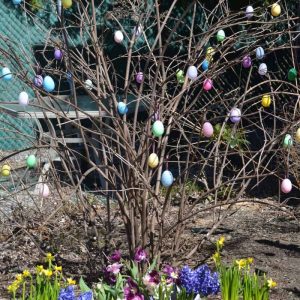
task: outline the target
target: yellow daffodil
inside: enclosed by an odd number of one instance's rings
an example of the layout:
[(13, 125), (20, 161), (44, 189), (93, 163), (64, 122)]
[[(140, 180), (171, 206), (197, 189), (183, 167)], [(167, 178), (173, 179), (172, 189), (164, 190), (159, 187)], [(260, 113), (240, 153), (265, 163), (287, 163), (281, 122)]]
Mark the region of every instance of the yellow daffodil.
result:
[(46, 262), (50, 262), (54, 260), (54, 256), (50, 253), (47, 253), (46, 256)]
[(23, 279), (23, 275), (21, 274), (17, 274), (16, 277), (16, 282), (21, 282)]
[(76, 283), (76, 281), (71, 278), (69, 278), (67, 279), (68, 285), (75, 285)]
[(243, 267), (247, 266), (247, 260), (245, 259), (239, 259), (241, 260), (236, 260), (235, 262), (238, 266), (239, 270), (245, 268)]
[(277, 286), (277, 283), (270, 278), (271, 279), (267, 280), (268, 286), (269, 288), (273, 288)]
[(30, 277), (30, 273), (29, 270), (25, 269), (23, 272), (23, 276), (24, 278), (29, 277)]
[(222, 248), (224, 246), (225, 238), (224, 236), (221, 236), (219, 240), (217, 242), (217, 246), (218, 248)]
[(55, 266), (54, 268), (56, 272), (62, 272), (62, 266)]
[(43, 274), (47, 277), (51, 277), (53, 273), (53, 271), (49, 269), (45, 269), (47, 270), (43, 270)]
[(247, 262), (248, 264), (252, 264), (254, 260), (252, 257), (248, 257), (250, 258), (247, 258)]
[(15, 280), (12, 284), (7, 287), (8, 292), (13, 293), (15, 293), (19, 286), (19, 285)]
[(40, 275), (41, 275), (44, 269), (43, 265), (38, 265), (36, 268), (36, 272)]
[(220, 262), (220, 253), (219, 252), (215, 252), (212, 257), (213, 260), (216, 264)]

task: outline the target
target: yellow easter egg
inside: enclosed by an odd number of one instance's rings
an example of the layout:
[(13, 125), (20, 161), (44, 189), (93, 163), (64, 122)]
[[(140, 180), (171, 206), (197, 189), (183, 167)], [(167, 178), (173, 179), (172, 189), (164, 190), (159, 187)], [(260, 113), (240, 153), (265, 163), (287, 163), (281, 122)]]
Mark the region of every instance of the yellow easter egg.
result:
[(151, 153), (148, 159), (148, 165), (150, 168), (154, 168), (158, 166), (159, 162), (159, 159), (156, 153)]
[(215, 54), (215, 49), (212, 47), (208, 47), (206, 51), (206, 58), (210, 63), (213, 59), (213, 55)]
[(295, 140), (298, 142), (300, 142), (300, 128), (298, 128), (295, 135)]
[(1, 171), (2, 176), (8, 176), (10, 175), (11, 167), (8, 165), (3, 165)]
[(62, 0), (62, 4), (64, 9), (68, 9), (71, 8), (72, 4), (72, 0)]
[(263, 95), (262, 100), (262, 106), (266, 108), (270, 107), (271, 103), (271, 99), (270, 95)]
[(278, 3), (274, 3), (271, 8), (271, 12), (272, 16), (276, 17), (280, 15), (281, 13), (281, 8), (279, 4)]

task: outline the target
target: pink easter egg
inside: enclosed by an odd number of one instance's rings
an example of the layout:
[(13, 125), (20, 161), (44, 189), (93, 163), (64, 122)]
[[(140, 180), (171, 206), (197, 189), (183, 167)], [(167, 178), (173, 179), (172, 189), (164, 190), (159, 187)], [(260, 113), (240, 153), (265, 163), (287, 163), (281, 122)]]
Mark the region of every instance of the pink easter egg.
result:
[(290, 180), (290, 179), (287, 178), (283, 180), (281, 184), (281, 191), (284, 193), (289, 193), (292, 189), (292, 184)]
[(205, 122), (203, 125), (202, 130), (202, 134), (206, 137), (211, 137), (213, 135), (214, 131), (212, 124), (209, 122)]
[(205, 91), (208, 91), (212, 89), (213, 85), (212, 80), (210, 79), (205, 79), (203, 83), (203, 87)]
[(40, 184), (39, 189), (39, 195), (44, 198), (46, 198), (50, 195), (50, 191), (48, 185), (46, 184)]
[(136, 82), (140, 84), (141, 84), (144, 78), (143, 72), (138, 72), (136, 75)]

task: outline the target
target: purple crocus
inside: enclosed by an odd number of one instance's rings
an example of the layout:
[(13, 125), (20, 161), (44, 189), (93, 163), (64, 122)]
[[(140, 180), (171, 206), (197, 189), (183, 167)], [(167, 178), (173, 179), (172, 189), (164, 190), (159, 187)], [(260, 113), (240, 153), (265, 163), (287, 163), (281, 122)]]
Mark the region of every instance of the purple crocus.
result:
[(136, 250), (134, 258), (134, 261), (139, 263), (140, 262), (145, 261), (147, 259), (147, 255), (145, 251), (146, 250), (144, 250), (140, 247), (139, 246)]
[(106, 268), (106, 271), (114, 274), (115, 275), (119, 273), (122, 266), (123, 265), (118, 263), (114, 263), (110, 265), (109, 264)]
[(166, 280), (168, 284), (173, 283), (178, 283), (179, 279), (179, 274), (178, 269), (173, 267), (169, 265), (165, 265), (162, 271), (166, 276)]
[(111, 255), (109, 258), (110, 261), (115, 262), (119, 262), (121, 259), (121, 254), (120, 250), (115, 250)]
[(128, 278), (127, 283), (126, 281), (126, 285), (124, 288), (124, 296), (125, 300), (144, 300), (144, 296), (140, 293), (138, 286), (131, 278)]

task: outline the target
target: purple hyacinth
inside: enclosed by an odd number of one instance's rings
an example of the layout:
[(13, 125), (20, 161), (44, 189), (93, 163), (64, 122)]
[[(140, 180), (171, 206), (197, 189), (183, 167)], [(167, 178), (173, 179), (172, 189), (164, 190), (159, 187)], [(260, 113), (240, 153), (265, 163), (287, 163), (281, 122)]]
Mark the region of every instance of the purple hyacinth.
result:
[(140, 247), (139, 246), (136, 250), (134, 258), (135, 262), (139, 262), (138, 263), (146, 260), (147, 259), (147, 255), (145, 251), (146, 250), (144, 250)]
[(115, 262), (119, 262), (121, 259), (121, 254), (120, 250), (115, 250), (109, 258), (110, 261)]
[(140, 293), (138, 286), (131, 278), (128, 278), (127, 283), (126, 281), (126, 285), (124, 288), (124, 296), (125, 300), (144, 300), (144, 296)]
[(89, 291), (85, 292), (79, 295), (80, 296), (76, 299), (79, 300), (92, 300), (93, 298), (93, 296), (92, 291)]
[(207, 265), (203, 265), (194, 270), (191, 269), (187, 266), (183, 267), (180, 273), (180, 280), (182, 287), (184, 287), (189, 294), (193, 293), (194, 295), (199, 294), (204, 295), (202, 296), (207, 296), (211, 294), (217, 294), (220, 289), (220, 285), (217, 273), (212, 273)]
[(61, 289), (58, 297), (58, 300), (75, 300), (75, 297), (74, 286), (69, 286), (64, 289)]

